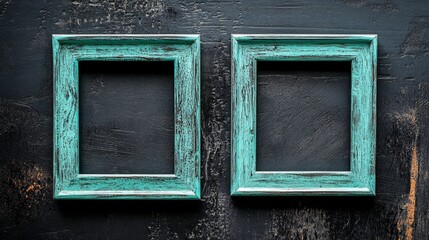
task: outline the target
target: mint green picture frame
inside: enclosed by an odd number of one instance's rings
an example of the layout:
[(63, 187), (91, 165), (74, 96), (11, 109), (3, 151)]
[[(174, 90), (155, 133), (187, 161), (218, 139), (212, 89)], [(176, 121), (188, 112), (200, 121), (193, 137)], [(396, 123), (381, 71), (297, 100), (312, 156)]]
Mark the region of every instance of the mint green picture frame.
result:
[[(52, 35), (53, 51), (54, 112), (53, 157), (54, 199), (200, 199), (200, 39), (198, 35)], [(174, 112), (175, 116), (174, 147), (174, 174), (79, 174), (79, 61), (174, 61)]]
[[(322, 196), (326, 195), (349, 196), (374, 196), (376, 192), (375, 187), (376, 99), (377, 35), (232, 35), (232, 113), (231, 188), (231, 196)], [(350, 171), (256, 171), (256, 156), (257, 80), (257, 61), (350, 61), (352, 66), (351, 73), (351, 108)]]

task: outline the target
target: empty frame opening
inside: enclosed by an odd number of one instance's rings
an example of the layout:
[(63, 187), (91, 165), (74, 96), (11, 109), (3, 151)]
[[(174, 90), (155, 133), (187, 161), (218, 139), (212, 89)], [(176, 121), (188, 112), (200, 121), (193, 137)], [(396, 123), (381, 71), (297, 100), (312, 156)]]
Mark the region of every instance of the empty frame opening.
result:
[(256, 167), (257, 171), (350, 171), (350, 138), (351, 62), (319, 62), (257, 61), (257, 154)]
[(79, 170), (81, 174), (174, 174), (174, 61), (151, 62), (145, 61), (81, 61), (79, 65), (79, 82), (80, 162)]

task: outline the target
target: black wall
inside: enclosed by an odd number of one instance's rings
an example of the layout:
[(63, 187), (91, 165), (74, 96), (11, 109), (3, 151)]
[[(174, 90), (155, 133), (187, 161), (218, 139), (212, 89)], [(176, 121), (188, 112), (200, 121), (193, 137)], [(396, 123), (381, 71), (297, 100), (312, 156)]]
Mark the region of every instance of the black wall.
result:
[[(429, 239), (429, 3), (423, 0), (405, 1), (394, 0), (290, 1), (174, 1), (167, 0), (142, 1), (34, 1), (0, 0), (0, 239), (413, 239)], [(166, 33), (201, 34), (202, 132), (202, 201), (52, 201), (52, 61), (51, 38), (52, 33)], [(230, 183), (230, 60), (231, 56), (230, 37), (231, 33), (346, 34), (379, 34), (378, 65), (377, 168), (377, 197), (231, 198), (229, 194)], [(171, 171), (170, 153), (171, 127), (171, 94), (169, 70), (143, 72), (139, 66), (102, 66), (93, 63), (83, 67), (81, 80), (88, 79), (81, 87), (83, 138), (82, 154), (87, 160), (80, 171), (92, 172)], [(273, 145), (261, 147), (259, 169), (321, 167), (347, 170), (348, 132), (348, 71), (341, 65), (324, 67), (298, 64), (295, 68), (267, 64), (259, 70), (259, 104), (265, 115), (259, 115), (260, 127), (268, 130), (257, 141)], [(160, 160), (148, 170), (142, 162), (137, 169), (128, 166), (141, 156), (158, 156)], [(284, 130), (293, 135), (297, 143), (310, 141), (300, 152), (287, 144), (288, 138), (278, 133)], [(141, 126), (130, 120), (131, 116), (150, 122), (154, 125)], [(288, 165), (281, 161), (286, 154), (299, 162)], [(153, 113), (149, 120), (138, 107)], [(305, 112), (300, 118), (293, 117), (302, 107)], [(141, 94), (148, 93), (150, 97), (142, 97), (137, 89), (146, 89)], [(121, 103), (133, 99), (126, 108), (121, 108)], [(145, 145), (144, 139), (152, 137), (151, 146)], [(106, 116), (94, 114), (93, 109), (97, 109)], [(149, 69), (170, 69), (158, 65)], [(160, 148), (163, 152), (159, 156), (153, 148)], [(135, 145), (138, 140), (147, 150)], [(304, 102), (299, 104), (298, 96), (303, 96)], [(153, 110), (163, 105), (162, 111)], [(114, 99), (106, 102), (104, 96)]]

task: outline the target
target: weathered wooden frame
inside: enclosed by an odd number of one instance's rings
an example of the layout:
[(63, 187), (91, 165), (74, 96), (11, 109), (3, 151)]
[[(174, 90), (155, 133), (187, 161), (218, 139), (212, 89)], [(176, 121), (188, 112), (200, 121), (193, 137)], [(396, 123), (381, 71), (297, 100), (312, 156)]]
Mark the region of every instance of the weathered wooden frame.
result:
[[(53, 35), (54, 107), (54, 199), (200, 199), (200, 39), (198, 35)], [(174, 61), (174, 105), (175, 117), (174, 174), (79, 174), (79, 82), (78, 61)]]
[[(371, 196), (375, 195), (375, 154), (376, 132), (376, 81), (377, 35), (232, 35), (232, 144), (231, 195), (236, 196), (267, 196), (308, 195), (364, 195)], [(351, 97), (351, 138), (350, 171), (260, 171), (256, 171), (256, 132), (257, 76), (256, 72), (258, 60), (265, 61), (351, 61), (352, 68)]]

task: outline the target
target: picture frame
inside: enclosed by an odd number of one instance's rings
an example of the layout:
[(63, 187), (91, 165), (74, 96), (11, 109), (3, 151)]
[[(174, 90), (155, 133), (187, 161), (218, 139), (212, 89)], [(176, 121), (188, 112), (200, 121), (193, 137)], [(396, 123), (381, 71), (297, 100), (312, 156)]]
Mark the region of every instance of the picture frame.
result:
[[(54, 199), (158, 199), (162, 200), (173, 199), (181, 200), (190, 199), (200, 199), (200, 35), (57, 35), (52, 35), (53, 53), (54, 111), (53, 156)], [(174, 61), (174, 174), (79, 174), (79, 61)]]
[[(231, 153), (231, 196), (374, 196), (376, 192), (375, 184), (376, 104), (377, 35), (291, 35), (287, 34), (273, 35), (252, 35), (234, 34), (231, 39), (232, 53), (232, 77), (231, 90), (232, 94)], [(257, 61), (350, 61), (352, 66), (351, 73), (351, 112), (350, 171), (256, 171), (256, 157), (257, 79)]]

